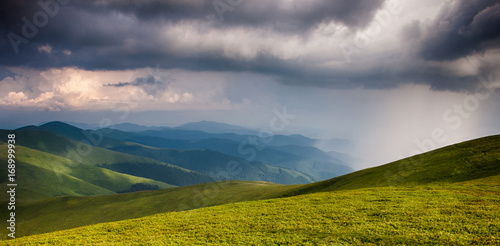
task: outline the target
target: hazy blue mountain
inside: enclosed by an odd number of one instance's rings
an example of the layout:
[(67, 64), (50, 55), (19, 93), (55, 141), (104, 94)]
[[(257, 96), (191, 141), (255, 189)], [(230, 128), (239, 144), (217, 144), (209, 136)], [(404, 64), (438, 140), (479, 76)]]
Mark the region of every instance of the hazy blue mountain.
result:
[(196, 130), (183, 130), (175, 128), (169, 129), (153, 130), (149, 130), (138, 132), (135, 136), (146, 136), (159, 137), (168, 139), (187, 140), (195, 140), (216, 138), (223, 139), (227, 139), (237, 141), (243, 140), (246, 135), (240, 135), (232, 133), (217, 134)]
[[(159, 148), (178, 149), (182, 149), (186, 150), (193, 149), (206, 149), (223, 153), (235, 157), (252, 161), (258, 161), (270, 164), (275, 166), (284, 167), (304, 173), (316, 179), (326, 179), (349, 173), (354, 171), (348, 164), (339, 159), (332, 157), (318, 149), (310, 147), (303, 151), (293, 151), (302, 147), (296, 146), (281, 147), (282, 150), (277, 150), (278, 146), (267, 146), (253, 145), (246, 143), (238, 142), (226, 139), (219, 139), (215, 138), (207, 139), (190, 140), (170, 139), (159, 137), (135, 135), (137, 136), (130, 136), (125, 140)], [(321, 153), (318, 157), (311, 159), (312, 155)], [(300, 156), (301, 152), (308, 155), (308, 157)]]
[(345, 163), (345, 162), (339, 159), (338, 159), (332, 154), (324, 152), (314, 147), (309, 146), (287, 145), (283, 145), (281, 146), (269, 146), (268, 148), (279, 151), (284, 152), (285, 152), (308, 159), (328, 162), (330, 161), (340, 163)]
[[(238, 126), (223, 123), (206, 121), (187, 123), (177, 127), (151, 127), (128, 123), (117, 124), (110, 127), (112, 129), (124, 132), (140, 133), (141, 135), (159, 137), (171, 139), (196, 140), (213, 138), (233, 140), (239, 142), (248, 141), (249, 138), (258, 138), (259, 131), (254, 130)], [(269, 146), (279, 146), (290, 145), (315, 147), (323, 151), (327, 151), (344, 152), (348, 150), (351, 144), (349, 140), (332, 138), (333, 139), (313, 139), (299, 134), (283, 135), (273, 135), (272, 140), (265, 145)], [(124, 137), (117, 137), (121, 139)]]
[[(167, 129), (157, 130), (149, 130), (141, 132), (128, 132), (112, 129), (85, 130), (60, 122), (50, 122), (39, 127), (73, 139), (104, 148), (113, 148), (123, 146), (125, 142), (132, 142), (159, 148), (191, 150), (210, 150), (251, 162), (256, 161), (301, 172), (315, 180), (327, 179), (354, 171), (350, 166), (352, 158), (344, 154), (333, 152), (328, 153), (306, 144), (314, 144), (314, 140), (300, 135), (292, 135), (288, 136), (280, 135), (274, 136), (272, 142), (264, 144), (258, 137), (250, 135), (242, 135), (231, 133), (222, 133), (218, 134), (192, 130)], [(280, 145), (276, 143), (286, 144), (288, 145)], [(117, 168), (112, 170), (119, 171)], [(299, 145), (288, 144), (294, 143)]]
[(258, 131), (238, 126), (222, 123), (210, 121), (200, 121), (198, 122), (193, 122), (184, 124), (180, 126), (176, 127), (176, 129), (187, 130), (193, 130), (202, 131), (210, 133), (227, 133), (246, 134), (257, 135)]
[[(168, 168), (178, 167), (178, 165), (172, 162), (167, 162), (174, 165), (166, 167), (161, 163), (151, 163), (143, 161), (133, 161), (123, 158), (118, 160), (106, 161), (99, 159), (100, 162), (95, 161), (91, 161), (93, 165), (97, 165), (114, 171), (156, 180), (179, 186), (195, 183), (203, 182), (207, 182), (223, 178), (216, 175), (231, 160), (241, 163), (241, 167), (244, 171), (234, 178), (245, 180), (258, 180), (286, 184), (308, 183), (319, 179), (314, 176), (306, 175), (295, 170), (270, 165), (257, 161), (249, 162), (237, 157), (228, 155), (214, 151), (205, 151), (203, 155), (193, 159), (191, 155), (185, 155), (174, 160), (186, 167), (192, 161), (194, 166), (201, 162), (205, 164), (207, 168), (203, 169), (204, 176), (212, 178), (208, 181), (206, 178), (198, 177), (200, 173), (195, 171), (202, 169), (197, 169), (193, 170), (189, 168), (183, 171), (193, 171), (197, 176), (194, 178), (183, 175), (170, 175)], [(118, 150), (123, 153), (138, 155), (146, 157), (156, 157), (140, 152), (148, 149), (144, 149), (135, 152), (126, 148), (128, 146), (133, 144), (126, 141), (142, 143), (138, 139), (145, 137), (140, 134), (109, 129), (102, 129), (94, 131), (90, 130), (83, 130), (62, 122), (50, 122), (39, 127), (32, 126), (27, 132), (33, 134), (37, 132), (54, 133), (59, 135), (45, 137), (45, 139), (56, 142), (56, 144), (44, 143), (40, 143), (40, 137), (31, 136), (38, 140), (31, 143), (25, 143), (30, 147), (55, 154), (67, 154), (62, 145), (70, 146), (74, 149), (95, 143), (92, 149), (97, 150), (104, 148)], [(158, 138), (159, 141), (164, 143), (170, 141), (182, 141), (184, 140), (171, 140), (163, 138)], [(185, 145), (186, 149), (193, 149), (193, 145)], [(70, 138), (77, 141), (72, 143), (64, 137)], [(158, 160), (172, 160), (174, 159), (162, 158), (155, 158)], [(91, 156), (85, 156), (85, 159), (94, 157), (94, 150)], [(175, 148), (183, 148), (177, 143)], [(215, 173), (215, 175), (206, 175), (209, 173)], [(194, 151), (189, 154), (196, 153), (200, 151)], [(148, 145), (147, 141), (141, 144)], [(183, 180), (178, 180), (181, 176)], [(207, 148), (197, 148), (200, 149), (209, 149)], [(23, 139), (28, 139), (31, 137), (27, 137)], [(217, 142), (216, 138), (213, 142)]]
[[(316, 147), (318, 142), (323, 143), (323, 145), (336, 146), (341, 150), (349, 146), (349, 141), (340, 139), (318, 140), (309, 138), (298, 134), (286, 136), (284, 135), (277, 135), (273, 136), (272, 141), (261, 140), (258, 136), (250, 135), (243, 135), (231, 133), (224, 133), (216, 134), (192, 130), (164, 129), (162, 130), (153, 130), (138, 132), (139, 135), (133, 136), (129, 135), (125, 136), (119, 136), (120, 139), (136, 139), (131, 141), (136, 141), (158, 147), (187, 149), (196, 148), (209, 149), (222, 152), (230, 155), (243, 157), (234, 150), (238, 150), (233, 146), (242, 142), (251, 143), (256, 143), (258, 148), (263, 148), (259, 146), (264, 146), (268, 149), (291, 153), (295, 156), (299, 155), (304, 158), (321, 161), (329, 161), (347, 165), (351, 164), (354, 159), (348, 155), (335, 151), (330, 151), (327, 153)], [(282, 159), (283, 153), (273, 153), (269, 155), (263, 152), (263, 156), (269, 156), (273, 160), (265, 158), (257, 159), (266, 162), (275, 162), (275, 159)], [(163, 138), (171, 140), (193, 140), (188, 142), (182, 141), (166, 141), (156, 138)], [(205, 144), (212, 141), (217, 146), (211, 146), (211, 144)], [(153, 138), (142, 137), (140, 136), (148, 136)]]
[[(252, 161), (258, 161), (299, 171), (317, 179), (327, 179), (348, 173), (354, 171), (350, 166), (354, 159), (346, 154), (333, 151), (327, 153), (310, 145), (315, 145), (317, 140), (308, 138), (297, 134), (288, 136), (282, 135), (273, 136), (272, 142), (263, 143), (264, 140), (252, 135), (243, 135), (231, 133), (222, 133), (216, 134), (193, 130), (164, 129), (162, 130), (149, 130), (132, 134), (118, 131), (111, 132), (108, 136), (114, 138), (160, 148), (179, 149), (206, 149), (223, 153), (235, 157)], [(334, 139), (330, 141), (344, 142), (342, 140), (336, 140)]]
[(85, 132), (91, 132), (88, 130), (84, 130), (82, 129), (66, 123), (58, 121), (54, 121), (52, 122), (48, 122), (43, 124), (39, 126), (39, 129), (41, 129), (56, 133), (58, 133), (64, 136), (72, 138), (76, 140), (80, 140), (85, 139), (84, 131)]
[[(159, 137), (174, 139), (194, 140), (216, 138), (221, 139), (226, 139), (240, 142), (243, 141), (248, 141), (249, 138), (258, 138), (258, 131), (250, 134), (246, 133), (245, 134), (241, 133), (238, 134), (234, 133), (212, 133), (206, 130), (185, 129), (179, 128), (162, 128), (160, 129), (143, 131), (138, 133), (142, 134), (140, 135)], [(273, 140), (265, 144), (269, 146), (279, 146), (288, 145), (307, 146), (316, 147), (316, 145), (322, 146), (330, 150), (335, 147), (340, 148), (347, 146), (350, 144), (349, 140), (341, 139), (313, 139), (297, 134), (291, 135), (273, 135), (272, 139)]]
[[(178, 186), (189, 185), (215, 181), (207, 175), (173, 165), (147, 158), (109, 150), (87, 144), (83, 141), (76, 141), (65, 136), (64, 133), (70, 135), (78, 137), (78, 130), (84, 135), (85, 131), (60, 122), (53, 122), (45, 125), (45, 128), (33, 126), (24, 127), (13, 131), (4, 131), (0, 130), (0, 135), (6, 140), (6, 135), (12, 133), (16, 134), (16, 145), (22, 146), (62, 157), (73, 161), (79, 164), (103, 167), (118, 172), (140, 177), (147, 178)], [(118, 144), (123, 142), (115, 139), (106, 139), (105, 142)], [(56, 127), (60, 127), (57, 133), (47, 130)], [(146, 166), (152, 172), (148, 173), (143, 172)], [(158, 173), (169, 174), (159, 176)]]
[(98, 129), (99, 127), (99, 125), (97, 124), (92, 124), (82, 123), (69, 121), (65, 121), (63, 122), (71, 125), (85, 130), (89, 130)]
[(126, 123), (122, 123), (120, 124), (116, 124), (109, 127), (110, 128), (122, 131), (131, 132), (138, 132), (151, 130), (155, 130), (168, 129), (168, 127), (150, 127), (136, 124)]
[(290, 184), (309, 183), (320, 179), (289, 169), (274, 166), (257, 161), (250, 162), (240, 158), (223, 154), (219, 152), (208, 150), (182, 150), (154, 148), (141, 145), (128, 144), (127, 145), (111, 148), (113, 150), (125, 153), (146, 157), (160, 161), (173, 164), (188, 169), (207, 174), (216, 180), (251, 180), (265, 181), (283, 184)]

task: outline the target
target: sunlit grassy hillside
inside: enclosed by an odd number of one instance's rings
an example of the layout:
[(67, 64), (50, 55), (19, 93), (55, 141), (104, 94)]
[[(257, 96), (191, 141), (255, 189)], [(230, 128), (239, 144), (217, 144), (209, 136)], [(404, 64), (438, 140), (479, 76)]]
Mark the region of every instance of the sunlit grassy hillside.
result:
[[(46, 231), (60, 230), (82, 225), (140, 217), (157, 213), (161, 214), (138, 219), (101, 224), (23, 238), (8, 242), (25, 243), (54, 243), (67, 244), (130, 243), (139, 240), (149, 243), (167, 242), (183, 244), (203, 243), (212, 244), (245, 244), (253, 242), (257, 244), (319, 244), (330, 245), (334, 243), (347, 244), (445, 244), (460, 245), (500, 243), (500, 152), (500, 136), (492, 136), (458, 144), (378, 167), (363, 170), (329, 180), (312, 184), (288, 186), (267, 183), (234, 181), (204, 184), (157, 191), (85, 198), (66, 197), (23, 204), (20, 208), (32, 214), (32, 218), (19, 221), (20, 228), (30, 228), (25, 233), (41, 233), (33, 228), (50, 228)], [(195, 209), (182, 212), (172, 212), (186, 209)]]
[[(17, 199), (21, 201), (32, 200), (37, 200), (57, 196), (82, 196), (114, 194), (128, 189), (134, 184), (140, 183), (154, 185), (160, 188), (170, 188), (174, 186), (162, 182), (115, 172), (106, 169), (80, 163), (55, 155), (17, 145), (15, 149), (15, 156), (17, 176)], [(7, 163), (7, 144), (0, 144), (0, 162)], [(7, 175), (0, 177), (0, 182), (5, 185), (7, 181)], [(3, 173), (7, 173), (7, 165), (1, 165), (0, 169)], [(1, 201), (7, 200), (3, 193)]]
[(88, 244), (134, 244), (139, 242), (147, 244), (190, 245), (204, 244), (209, 245), (342, 245), (350, 244), (363, 245), (500, 245), (500, 175), (488, 178), (458, 183), (434, 184), (415, 186), (383, 187), (315, 193), (286, 198), (236, 203), (181, 212), (166, 213), (130, 220), (100, 224), (17, 239), (7, 242), (13, 245), (38, 244), (59, 244), (63, 245)]

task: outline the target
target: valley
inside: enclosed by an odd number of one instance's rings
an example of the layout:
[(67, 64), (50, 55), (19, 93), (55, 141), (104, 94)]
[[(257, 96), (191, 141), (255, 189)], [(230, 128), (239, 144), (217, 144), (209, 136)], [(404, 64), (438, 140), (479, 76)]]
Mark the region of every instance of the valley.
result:
[[(9, 241), (9, 243), (34, 243), (93, 244), (105, 242), (128, 243), (143, 237), (146, 243), (164, 242), (187, 244), (200, 243), (230, 245), (257, 242), (261, 244), (277, 244), (284, 243), (320, 245), (341, 244), (432, 244), (446, 242), (459, 245), (476, 244), (496, 244), (500, 240), (497, 236), (500, 229), (499, 219), (500, 195), (500, 136), (492, 136), (450, 146), (377, 167), (357, 171), (331, 179), (312, 183), (287, 185), (258, 181), (219, 181), (181, 187), (169, 188), (157, 181), (140, 180), (140, 183), (163, 185), (162, 190), (113, 194), (117, 189), (107, 189), (108, 193), (78, 194), (22, 202), (18, 207), (25, 212), (18, 217), (18, 236), (38, 235)], [(149, 160), (179, 163), (179, 168), (196, 169), (201, 173), (206, 173), (205, 167), (189, 166), (189, 162), (174, 161), (186, 152), (195, 159), (202, 150), (170, 150), (129, 143), (124, 146), (145, 151), (144, 156), (157, 157)], [(64, 162), (61, 157), (44, 154), (44, 158)], [(26, 149), (25, 153), (41, 155), (37, 151)], [(21, 157), (25, 163), (34, 163), (27, 157)], [(96, 168), (100, 166), (80, 165)], [(69, 231), (58, 231), (73, 228)]]

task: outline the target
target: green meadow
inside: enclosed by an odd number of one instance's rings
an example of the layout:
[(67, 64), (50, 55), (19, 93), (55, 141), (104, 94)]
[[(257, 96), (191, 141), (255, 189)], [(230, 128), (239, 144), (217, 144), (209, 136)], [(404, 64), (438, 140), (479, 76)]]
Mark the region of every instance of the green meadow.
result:
[(136, 219), (99, 224), (27, 237), (5, 242), (11, 245), (48, 244), (72, 245), (77, 244), (138, 244), (195, 245), (199, 244), (214, 245), (444, 245), (500, 245), (500, 175), (488, 178), (451, 184), (432, 184), (428, 185), (370, 188), (315, 193), (285, 198), (235, 203), (180, 212), (164, 213)]
[(165, 189), (161, 190), (87, 197), (57, 197), (20, 204), (19, 210), (26, 212), (25, 218), (20, 214), (18, 226), (21, 238), (0, 242), (9, 245), (20, 245), (57, 244), (64, 245), (85, 244), (89, 245), (110, 244), (225, 245), (492, 245), (500, 245), (500, 150), (500, 136), (492, 136), (450, 146), (384, 165), (359, 171), (329, 180), (305, 185), (278, 185), (266, 182), (228, 181)]

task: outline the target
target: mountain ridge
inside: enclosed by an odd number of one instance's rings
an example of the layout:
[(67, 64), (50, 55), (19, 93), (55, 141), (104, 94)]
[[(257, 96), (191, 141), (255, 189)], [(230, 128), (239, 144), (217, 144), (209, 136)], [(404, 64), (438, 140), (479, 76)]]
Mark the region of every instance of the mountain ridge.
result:
[[(338, 202), (348, 201), (368, 192), (373, 194), (367, 197), (361, 197), (359, 203), (367, 199), (370, 204), (378, 204), (382, 201), (390, 201), (403, 196), (413, 189), (422, 190), (423, 202), (425, 202), (430, 190), (451, 186), (456, 187), (457, 192), (468, 191), (471, 187), (481, 192), (485, 189), (492, 189), (500, 184), (500, 154), (497, 150), (500, 146), (500, 134), (489, 137), (468, 141), (431, 151), (426, 153), (376, 167), (366, 169), (324, 181), (302, 185), (275, 185), (270, 183), (233, 181), (217, 182), (157, 191), (153, 191), (95, 197), (67, 198), (68, 199), (78, 199), (81, 207), (87, 204), (105, 204), (109, 209), (109, 216), (113, 216), (114, 220), (118, 219), (123, 212), (112, 214), (114, 206), (120, 206), (126, 200), (130, 206), (143, 206), (149, 197), (154, 201), (160, 201), (176, 198), (179, 203), (164, 212), (198, 208), (217, 205), (228, 204), (225, 208), (237, 206), (228, 203), (255, 200), (250, 207), (260, 206), (269, 203), (275, 203), (279, 204), (286, 200), (279, 199), (301, 199), (305, 197), (312, 197), (306, 202), (314, 204), (313, 208), (329, 197), (340, 195)], [(48, 213), (42, 211), (53, 211), (56, 204), (65, 204), (65, 198), (51, 198), (49, 203), (43, 201), (26, 204), (22, 207), (28, 211), (40, 211), (36, 213)], [(72, 217), (71, 221), (79, 222), (79, 217), (89, 219), (89, 214), (79, 214), (80, 206), (75, 206), (67, 211), (68, 216)], [(421, 163), (415, 166), (414, 172), (400, 172), (400, 166), (405, 165), (416, 158), (421, 158)], [(34, 228), (35, 224), (46, 223), (47, 217), (27, 221), (26, 228)], [(334, 206), (334, 200), (330, 199), (332, 203), (324, 206)], [(478, 186), (474, 186), (474, 180), (479, 180)], [(395, 198), (387, 198), (391, 194), (395, 194)], [(67, 229), (60, 227), (53, 230)], [(147, 213), (145, 206), (142, 212)], [(340, 207), (345, 210), (349, 207)], [(118, 202), (113, 205), (113, 200)], [(342, 209), (336, 213), (342, 213)], [(46, 204), (41, 207), (40, 203)], [(184, 204), (189, 206), (178, 206)], [(411, 196), (407, 198), (412, 200)]]
[[(126, 132), (106, 128), (93, 131), (91, 130), (82, 130), (72, 126), (60, 125), (66, 123), (56, 122), (51, 122), (39, 127), (42, 129), (48, 130), (71, 138), (78, 141), (85, 141), (89, 144), (91, 144), (108, 149), (120, 150), (115, 147), (127, 145), (122, 142), (132, 142), (159, 148), (176, 149), (206, 149), (222, 153), (237, 158), (237, 160), (244, 159), (251, 162), (255, 161), (281, 168), (291, 169), (295, 171), (303, 173), (312, 178), (311, 181), (316, 181), (330, 178), (354, 171), (349, 165), (350, 164), (338, 159), (331, 153), (326, 153), (311, 146), (305, 147), (308, 151), (295, 151), (301, 146), (289, 146), (278, 150), (279, 146), (260, 146), (252, 145), (248, 142), (239, 142), (228, 139), (220, 138), (212, 138), (220, 134), (210, 134), (200, 131), (166, 130), (158, 131), (150, 130), (143, 132)], [(320, 158), (297, 156), (299, 152), (304, 153), (308, 152), (320, 156)], [(223, 134), (223, 136), (241, 136), (238, 138), (247, 141), (252, 136), (246, 135), (240, 135), (232, 134)], [(264, 181), (281, 182), (277, 180), (264, 179)], [(304, 183), (307, 179), (301, 179), (298, 183)], [(176, 136), (181, 136), (185, 139), (176, 139)], [(244, 149), (240, 148), (242, 143), (245, 143)], [(277, 136), (277, 137), (285, 138), (285, 136)], [(254, 156), (248, 156), (253, 152)], [(202, 139), (197, 138), (203, 135)], [(203, 137), (211, 137), (205, 139)]]
[[(151, 159), (113, 151), (91, 145), (89, 142), (73, 140), (62, 135), (37, 127), (38, 128), (23, 129), (12, 131), (8, 131), (0, 130), (0, 136), (4, 137), (12, 133), (16, 134), (16, 145), (18, 145), (41, 151), (72, 160), (83, 165), (90, 165), (95, 166), (101, 164), (126, 163), (130, 163), (155, 165), (156, 168), (172, 173), (172, 176), (178, 178), (187, 176), (191, 177), (190, 182), (201, 183), (213, 181), (209, 176), (170, 164), (161, 162)], [(167, 179), (156, 180), (173, 185), (186, 185), (195, 183), (174, 183)], [(136, 170), (140, 170), (140, 166), (136, 166)], [(76, 133), (73, 130), (70, 134)]]

